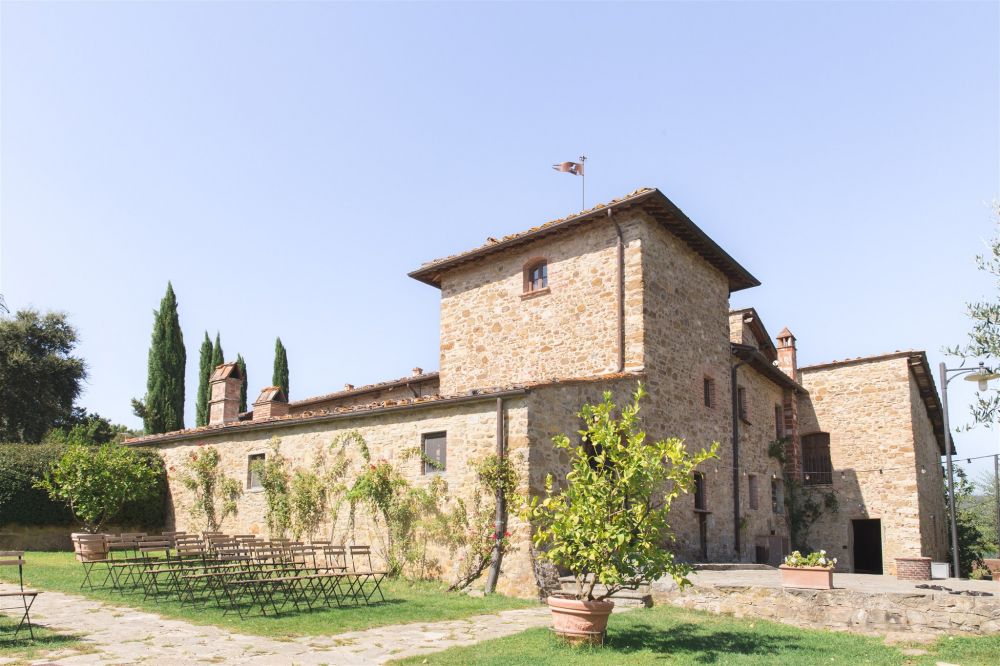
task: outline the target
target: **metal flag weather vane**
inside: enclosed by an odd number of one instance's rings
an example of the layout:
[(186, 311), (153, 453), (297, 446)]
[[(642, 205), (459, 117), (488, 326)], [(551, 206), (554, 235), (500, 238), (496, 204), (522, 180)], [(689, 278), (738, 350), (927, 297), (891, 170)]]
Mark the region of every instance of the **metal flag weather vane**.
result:
[(560, 172), (570, 173), (581, 177), (581, 210), (585, 210), (585, 177), (584, 164), (587, 159), (586, 155), (581, 155), (578, 162), (574, 162), (568, 161), (552, 165), (553, 169)]

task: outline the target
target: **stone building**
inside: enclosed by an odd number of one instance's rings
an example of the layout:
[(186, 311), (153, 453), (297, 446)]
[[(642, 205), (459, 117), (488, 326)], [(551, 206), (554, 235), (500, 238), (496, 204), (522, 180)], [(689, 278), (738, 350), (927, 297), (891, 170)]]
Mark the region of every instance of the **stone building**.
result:
[[(844, 532), (851, 520), (883, 519), (883, 558), (899, 553), (937, 554), (945, 531), (939, 512), (940, 481), (931, 444), (940, 436), (940, 411), (929, 375), (913, 370), (917, 352), (890, 360), (857, 361), (844, 367), (887, 367), (875, 390), (879, 405), (891, 403), (894, 418), (878, 421), (879, 410), (844, 389), (857, 379), (839, 365), (796, 368), (794, 336), (784, 330), (774, 345), (754, 309), (730, 312), (729, 295), (760, 283), (658, 190), (644, 189), (610, 202), (424, 265), (409, 276), (440, 290), (440, 370), (432, 373), (415, 367), (410, 376), (291, 402), (276, 387), (265, 387), (249, 413), (237, 414), (240, 378), (233, 364), (218, 367), (212, 377), (212, 419), (209, 426), (134, 439), (130, 443), (157, 446), (166, 460), (173, 505), (173, 527), (194, 531), (204, 528), (190, 513), (191, 495), (180, 481), (191, 452), (208, 445), (218, 449), (225, 472), (246, 486), (235, 515), (227, 517), (221, 528), (230, 532), (266, 533), (264, 501), (250, 463), (273, 454), (273, 438), (280, 438), (280, 453), (295, 466), (308, 467), (346, 432), (360, 432), (375, 458), (390, 460), (417, 486), (442, 475), (453, 497), (471, 498), (476, 486), (475, 463), (501, 449), (517, 468), (522, 493), (540, 493), (547, 473), (564, 474), (568, 459), (550, 443), (553, 435), (577, 433), (579, 408), (609, 390), (620, 401), (627, 400), (640, 380), (650, 393), (641, 413), (649, 437), (683, 437), (692, 450), (720, 442), (719, 458), (706, 463), (697, 480), (697, 492), (679, 499), (673, 511), (678, 556), (691, 561), (776, 561), (788, 550), (790, 539), (783, 478), (797, 484), (803, 475), (803, 440), (814, 457), (821, 437), (804, 440), (802, 433), (827, 436), (832, 476), (826, 486), (841, 493), (840, 472), (869, 464), (874, 447), (911, 465), (932, 466), (922, 478), (903, 478), (888, 492), (870, 475), (854, 487), (865, 509), (856, 509), (845, 499), (837, 514), (819, 516), (811, 531), (815, 547), (852, 544)], [(530, 527), (511, 517), (512, 551), (505, 559), (498, 590), (532, 596), (536, 583), (529, 548)], [(372, 538), (363, 521), (349, 536), (342, 515), (331, 518), (322, 530), (324, 536), (361, 541)], [(430, 568), (443, 577), (453, 576), (455, 566), (444, 551), (436, 551)], [(428, 465), (412, 451), (419, 450), (443, 463), (443, 470)], [(782, 465), (773, 442), (788, 441)], [(865, 438), (869, 427), (886, 436), (875, 443)], [(870, 394), (862, 373), (858, 394)]]

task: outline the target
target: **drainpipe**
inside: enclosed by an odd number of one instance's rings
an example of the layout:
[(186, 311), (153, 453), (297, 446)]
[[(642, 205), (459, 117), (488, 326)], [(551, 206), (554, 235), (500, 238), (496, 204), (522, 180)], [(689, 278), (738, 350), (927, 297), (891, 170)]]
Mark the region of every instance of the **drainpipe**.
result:
[(740, 508), (740, 482), (739, 459), (739, 429), (740, 421), (737, 376), (738, 367), (745, 365), (745, 361), (740, 361), (731, 366), (732, 432), (733, 470), (733, 505), (734, 527), (734, 542), (737, 560), (741, 558)]
[(623, 234), (620, 226), (613, 215), (613, 210), (609, 207), (607, 211), (607, 216), (614, 225), (617, 236), (618, 286), (617, 302), (618, 308), (617, 318), (618, 348), (618, 373), (624, 372), (625, 366), (625, 321), (625, 263)]
[[(496, 508), (495, 533), (497, 537), (487, 578), (485, 593), (490, 595), (494, 592), (500, 572), (502, 559), (501, 539), (506, 529), (506, 503), (502, 486), (496, 489)], [(505, 459), (504, 432), (505, 434), (504, 403), (503, 398), (497, 398), (496, 405), (496, 455), (501, 462)]]

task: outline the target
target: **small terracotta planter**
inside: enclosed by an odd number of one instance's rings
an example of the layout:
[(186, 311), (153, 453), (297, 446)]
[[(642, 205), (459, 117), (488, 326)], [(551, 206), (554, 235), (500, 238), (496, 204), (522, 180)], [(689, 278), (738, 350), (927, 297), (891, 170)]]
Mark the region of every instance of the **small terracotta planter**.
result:
[(547, 602), (551, 612), (553, 621), (553, 627), (556, 634), (574, 643), (602, 644), (606, 631), (608, 618), (614, 606), (614, 602), (609, 600), (595, 601), (585, 601), (554, 596), (548, 596)]
[(822, 567), (790, 567), (782, 564), (779, 568), (782, 573), (782, 586), (787, 587), (811, 589), (832, 589), (833, 569)]

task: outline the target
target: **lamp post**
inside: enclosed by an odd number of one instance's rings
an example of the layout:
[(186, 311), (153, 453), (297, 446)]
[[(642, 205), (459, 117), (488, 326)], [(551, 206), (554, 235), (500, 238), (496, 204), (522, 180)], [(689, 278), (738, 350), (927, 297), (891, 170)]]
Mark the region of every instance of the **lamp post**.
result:
[[(978, 382), (980, 391), (986, 391), (988, 381), (1000, 377), (1000, 375), (987, 370), (983, 362), (979, 363), (978, 368), (947, 368), (945, 363), (941, 362), (939, 366), (942, 398), (943, 423), (946, 455), (946, 466), (948, 486), (953, 575), (960, 578), (959, 553), (952, 453), (952, 441), (949, 422), (947, 395), (947, 387), (949, 382), (956, 377), (966, 375), (965, 380)], [(951, 373), (952, 377), (947, 376)]]

